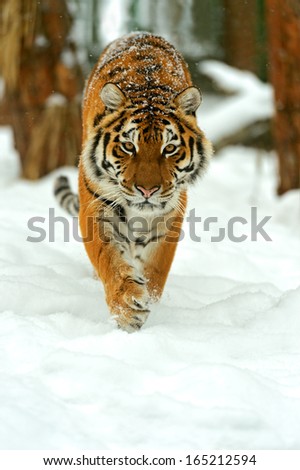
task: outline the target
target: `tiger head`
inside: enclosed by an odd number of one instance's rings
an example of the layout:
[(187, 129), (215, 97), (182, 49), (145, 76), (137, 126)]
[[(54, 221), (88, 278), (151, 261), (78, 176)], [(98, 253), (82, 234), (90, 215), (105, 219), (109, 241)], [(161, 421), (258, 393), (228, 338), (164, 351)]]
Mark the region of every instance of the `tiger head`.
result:
[(93, 133), (85, 152), (85, 165), (88, 170), (88, 176), (106, 198), (112, 198), (121, 204), (143, 212), (155, 211), (166, 212), (176, 207), (181, 190), (194, 181), (204, 172), (212, 152), (211, 145), (197, 125), (195, 113), (201, 102), (201, 95), (197, 88), (189, 87), (178, 94), (167, 105), (156, 100), (150, 101), (140, 97), (139, 101), (132, 102), (115, 83), (106, 83), (99, 94), (106, 109), (94, 117)]

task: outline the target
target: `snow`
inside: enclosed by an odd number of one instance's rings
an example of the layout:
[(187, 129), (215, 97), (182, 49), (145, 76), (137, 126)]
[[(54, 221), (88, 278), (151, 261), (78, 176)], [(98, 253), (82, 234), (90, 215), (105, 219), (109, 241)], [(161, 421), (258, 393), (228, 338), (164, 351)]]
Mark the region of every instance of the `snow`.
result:
[(61, 106), (61, 107), (65, 106), (67, 102), (66, 98), (63, 94), (59, 93), (54, 93), (54, 92), (47, 98), (46, 102), (46, 106), (48, 107), (57, 106)]
[(41, 35), (37, 35), (35, 39), (35, 44), (40, 47), (45, 47), (49, 45), (49, 41), (48, 40), (45, 36), (40, 34)]
[[(72, 239), (64, 243), (63, 221), (55, 222), (55, 243), (48, 240), (49, 207), (55, 207), (55, 216), (65, 217), (71, 230), (72, 219), (56, 206), (51, 192), (56, 174), (67, 174), (76, 188), (77, 170), (73, 168), (61, 169), (37, 182), (27, 182), (18, 178), (19, 168), (17, 157), (11, 147), (13, 139), (8, 128), (2, 128), (0, 134), (1, 147), (0, 156), (0, 305), (1, 317), (0, 350), (0, 441), (2, 449), (195, 449), (199, 448), (232, 449), (300, 449), (300, 204), (299, 191), (291, 191), (281, 198), (275, 196), (276, 168), (274, 155), (240, 147), (227, 147), (214, 158), (207, 174), (190, 192), (189, 206), (201, 220), (195, 224), (195, 232), (202, 242), (190, 240), (188, 222), (184, 226), (185, 237), (180, 243), (164, 294), (159, 304), (153, 306), (151, 314), (141, 332), (130, 334), (118, 330), (109, 316), (102, 285), (95, 279), (82, 244)], [(251, 207), (257, 207), (258, 222), (266, 216), (272, 216), (263, 227), (273, 241), (266, 241), (259, 233), (256, 241), (251, 241)], [(27, 236), (38, 236), (26, 226), (31, 217), (45, 217), (35, 225), (47, 230), (46, 240), (39, 243), (27, 242)], [(234, 216), (244, 217), (247, 223), (234, 225), (234, 236), (245, 234), (248, 238), (242, 242), (231, 241), (228, 235), (228, 225)], [(219, 217), (208, 232), (203, 230), (206, 217)], [(211, 241), (211, 237), (218, 235), (220, 228), (225, 228), (225, 239), (219, 243)], [(219, 106), (208, 113), (207, 120), (217, 116)]]
[(221, 62), (212, 60), (202, 61), (199, 67), (201, 72), (212, 78), (216, 83), (219, 88), (234, 95), (220, 101), (217, 112), (202, 114), (200, 108), (199, 112), (202, 127), (212, 140), (213, 142), (217, 142), (258, 121), (270, 119), (274, 115), (273, 90), (270, 84), (261, 82), (255, 75), (247, 71), (242, 71), (229, 66)]

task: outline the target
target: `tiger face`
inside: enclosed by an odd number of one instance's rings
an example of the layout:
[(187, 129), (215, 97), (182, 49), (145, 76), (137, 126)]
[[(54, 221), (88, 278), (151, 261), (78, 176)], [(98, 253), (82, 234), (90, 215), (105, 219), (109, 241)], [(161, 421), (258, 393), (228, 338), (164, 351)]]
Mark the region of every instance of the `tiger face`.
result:
[(167, 212), (177, 207), (180, 191), (193, 182), (201, 175), (211, 154), (211, 145), (197, 126), (195, 112), (201, 102), (200, 92), (194, 87), (189, 87), (180, 93), (166, 106), (162, 106), (158, 103), (140, 102), (134, 105), (116, 84), (106, 83), (99, 94), (105, 108), (105, 112), (94, 117), (94, 135), (89, 141), (84, 156), (88, 177), (99, 189), (104, 197), (110, 198), (112, 194), (119, 204), (127, 206), (139, 212)]

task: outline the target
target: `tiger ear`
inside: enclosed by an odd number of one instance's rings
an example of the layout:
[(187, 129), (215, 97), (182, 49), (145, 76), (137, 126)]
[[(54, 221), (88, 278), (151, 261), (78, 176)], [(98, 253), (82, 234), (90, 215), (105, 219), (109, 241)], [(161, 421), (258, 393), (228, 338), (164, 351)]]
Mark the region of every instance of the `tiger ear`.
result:
[(183, 91), (178, 94), (175, 99), (174, 102), (176, 106), (183, 110), (184, 113), (188, 115), (192, 114), (197, 110), (200, 105), (202, 101), (202, 96), (200, 90), (199, 90), (195, 87), (192, 86), (187, 88)]
[(106, 83), (103, 87), (100, 93), (100, 97), (102, 100), (104, 104), (109, 110), (114, 111), (120, 108), (121, 105), (125, 103), (126, 99), (125, 95), (124, 94), (120, 88), (116, 85), (112, 83)]

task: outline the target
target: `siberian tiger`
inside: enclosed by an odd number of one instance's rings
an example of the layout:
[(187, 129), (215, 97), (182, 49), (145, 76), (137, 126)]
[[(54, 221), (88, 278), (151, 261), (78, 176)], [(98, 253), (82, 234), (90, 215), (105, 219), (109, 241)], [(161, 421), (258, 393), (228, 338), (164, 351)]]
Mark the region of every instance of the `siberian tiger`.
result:
[[(149, 303), (158, 299), (162, 293), (176, 249), (187, 201), (187, 187), (201, 176), (212, 153), (211, 145), (197, 125), (195, 113), (201, 102), (200, 91), (193, 86), (186, 63), (174, 47), (161, 37), (144, 32), (126, 35), (110, 44), (101, 55), (88, 80), (83, 101), (83, 140), (79, 168), (79, 222), (87, 253), (105, 289), (107, 304), (119, 327), (129, 332), (137, 330), (143, 325), (149, 314)], [(58, 201), (74, 215), (77, 211), (78, 201), (72, 192), (66, 178), (62, 177), (57, 180), (55, 191)]]

